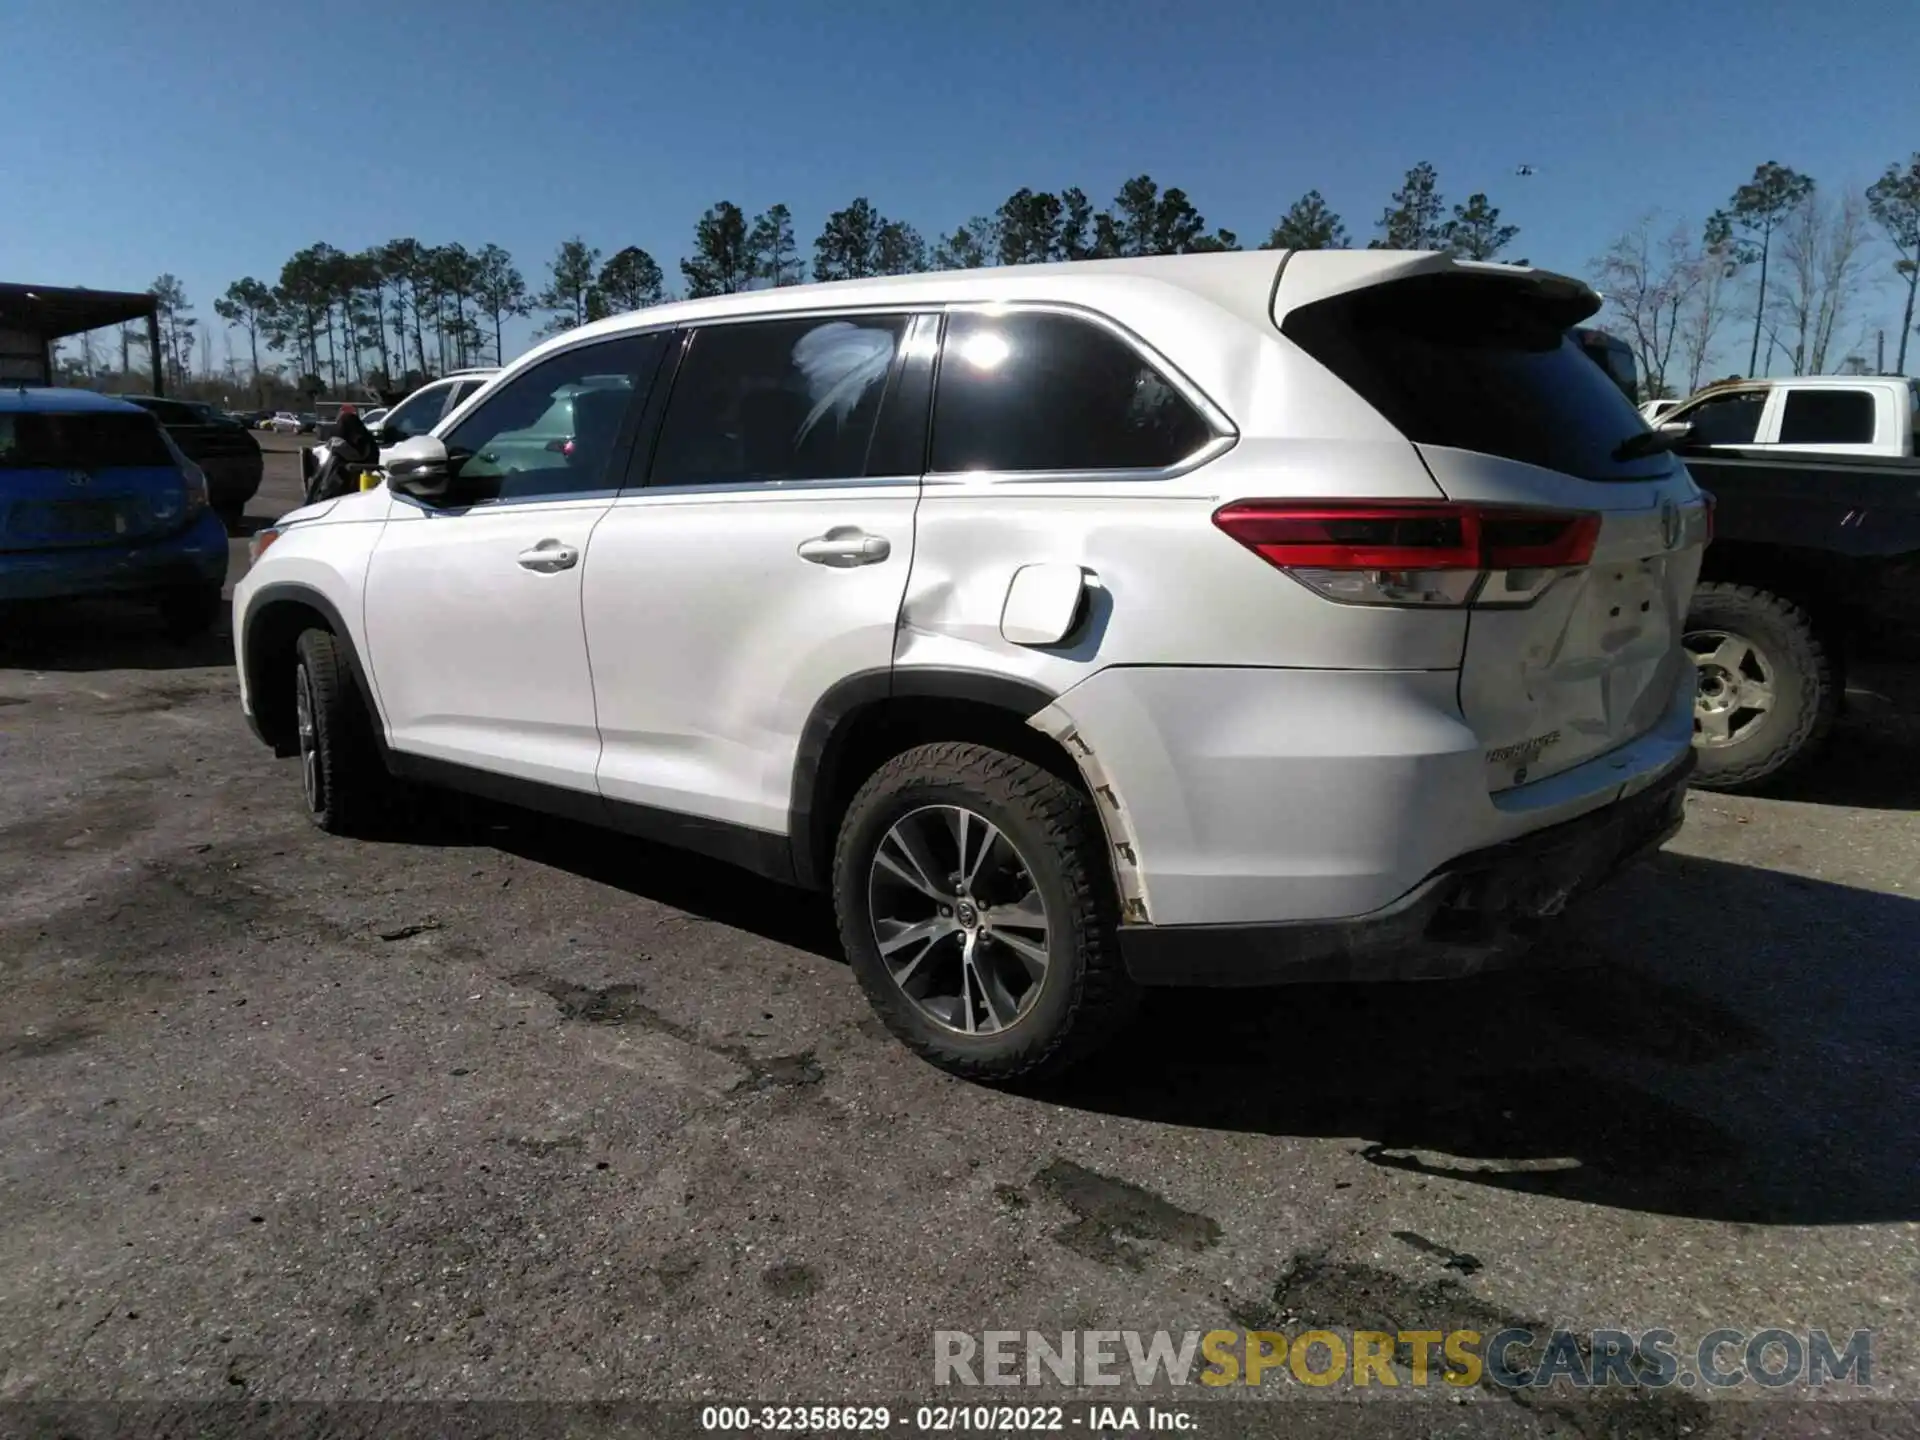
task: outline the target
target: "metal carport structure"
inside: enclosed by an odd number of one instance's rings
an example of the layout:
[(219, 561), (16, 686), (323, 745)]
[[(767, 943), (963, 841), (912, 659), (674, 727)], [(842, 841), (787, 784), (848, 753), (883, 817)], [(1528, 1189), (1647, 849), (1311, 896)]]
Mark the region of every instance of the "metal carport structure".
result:
[(152, 372), (152, 394), (163, 395), (163, 368), (156, 297), (146, 293), (103, 291), (84, 288), (0, 283), (0, 383), (50, 385), (53, 379), (52, 349), (55, 342), (68, 336), (145, 319)]

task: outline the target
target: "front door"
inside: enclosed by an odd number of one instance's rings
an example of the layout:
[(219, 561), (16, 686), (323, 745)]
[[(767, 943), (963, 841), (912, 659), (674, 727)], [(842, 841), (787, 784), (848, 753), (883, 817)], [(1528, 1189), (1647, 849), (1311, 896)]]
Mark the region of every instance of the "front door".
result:
[[(633, 424), (666, 341), (654, 332), (591, 342), (548, 356), (510, 379), (444, 436), (454, 476), (443, 503), (429, 506), (400, 496), (372, 556), (364, 594), (369, 658), (394, 750), (591, 794), (598, 751), (593, 692), (581, 619), (583, 563), (595, 525), (607, 512), (625, 467)], [(536, 425), (558, 405), (569, 409), (571, 426), (566, 446), (532, 452), (495, 443)]]
[(912, 553), (937, 319), (891, 312), (708, 325), (689, 334), (645, 482), (626, 489), (594, 532), (585, 583), (584, 609), (601, 729), (600, 786), (608, 799), (785, 834), (796, 750), (808, 716), (829, 687), (850, 675), (888, 670)]

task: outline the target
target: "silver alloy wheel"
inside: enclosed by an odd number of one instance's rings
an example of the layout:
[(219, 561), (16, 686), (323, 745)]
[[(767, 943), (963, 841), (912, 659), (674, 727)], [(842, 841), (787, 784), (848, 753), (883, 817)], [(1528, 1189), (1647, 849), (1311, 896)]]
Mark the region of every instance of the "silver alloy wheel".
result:
[(304, 799), (311, 813), (319, 814), (324, 808), (311, 683), (307, 667), (303, 664), (296, 667), (296, 719)]
[(996, 1035), (1018, 1022), (1031, 1009), (1041, 991), (1050, 958), (1048, 912), (1030, 867), (1007, 836), (977, 812), (956, 805), (930, 805), (904, 814), (883, 836), (869, 868), (868, 901), (873, 936), (886, 969), (907, 999), (926, 1017), (946, 1029), (968, 1035)]
[(1722, 748), (1745, 741), (1765, 722), (1775, 703), (1774, 668), (1767, 654), (1748, 637), (1721, 630), (1705, 630), (1686, 633), (1683, 642), (1698, 669), (1694, 717), (1694, 743), (1704, 748)]

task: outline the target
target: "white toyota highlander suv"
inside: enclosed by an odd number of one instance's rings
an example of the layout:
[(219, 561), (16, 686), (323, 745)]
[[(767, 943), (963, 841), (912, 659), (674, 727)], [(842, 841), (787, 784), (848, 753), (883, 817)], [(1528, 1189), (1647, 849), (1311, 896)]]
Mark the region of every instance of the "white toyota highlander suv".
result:
[[(376, 826), (401, 781), (452, 786), (668, 841), (832, 897), (855, 973), (885, 1024), (931, 1062), (994, 1081), (1068, 1063), (1114, 1030), (1147, 986), (1454, 976), (1514, 957), (1575, 898), (1676, 830), (1690, 766), (1694, 672), (1679, 637), (1712, 519), (1707, 499), (1615, 385), (1565, 335), (1600, 303), (1578, 280), (1413, 252), (1234, 253), (977, 270), (776, 289), (660, 306), (585, 326), (542, 344), (388, 457), (386, 485), (293, 512), (264, 534), (234, 600), (242, 704), (261, 739), (300, 762), (306, 809), (329, 832)], [(572, 405), (564, 438), (546, 422), (560, 399)]]

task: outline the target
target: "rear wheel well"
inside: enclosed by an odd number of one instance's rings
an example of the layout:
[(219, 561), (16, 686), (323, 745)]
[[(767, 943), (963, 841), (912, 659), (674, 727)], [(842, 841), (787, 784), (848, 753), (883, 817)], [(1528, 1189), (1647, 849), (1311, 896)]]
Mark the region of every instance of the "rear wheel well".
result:
[(822, 887), (828, 882), (839, 826), (857, 790), (888, 760), (920, 745), (942, 741), (965, 742), (992, 747), (1035, 764), (1087, 795), (1086, 780), (1067, 751), (1052, 738), (1029, 725), (1020, 714), (989, 702), (956, 698), (900, 697), (876, 700), (849, 713), (836, 725), (820, 758), (807, 813), (808, 830), (794, 839), (803, 852), (795, 854), (796, 872), (803, 883)]
[(248, 618), (245, 634), (245, 664), (249, 701), (260, 732), (275, 753), (284, 756), (297, 752), (294, 710), (294, 676), (299, 635), (312, 628), (334, 633), (331, 623), (319, 609), (294, 599), (272, 600)]

